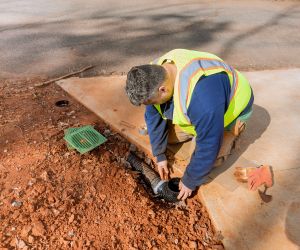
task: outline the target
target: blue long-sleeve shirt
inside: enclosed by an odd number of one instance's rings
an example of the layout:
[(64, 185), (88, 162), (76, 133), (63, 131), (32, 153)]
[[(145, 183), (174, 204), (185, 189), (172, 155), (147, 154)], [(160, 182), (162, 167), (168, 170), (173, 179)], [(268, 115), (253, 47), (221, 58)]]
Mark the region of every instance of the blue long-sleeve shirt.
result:
[[(204, 182), (204, 178), (211, 170), (222, 143), (224, 128), (224, 115), (229, 105), (230, 97), (230, 84), (227, 74), (223, 72), (199, 79), (200, 83), (196, 85), (192, 95), (191, 101), (187, 111), (187, 114), (191, 122), (195, 127), (197, 133), (196, 142), (196, 147), (194, 152), (182, 178), (184, 185), (193, 190)], [(167, 147), (168, 135), (168, 127), (167, 120), (164, 120), (153, 105), (146, 105), (145, 118), (152, 148), (153, 155), (157, 157), (158, 162), (162, 161), (166, 159), (165, 152)], [(161, 109), (165, 117), (169, 120), (173, 120), (173, 111), (174, 107), (173, 100), (171, 100), (161, 105)], [(253, 94), (247, 106), (242, 113), (250, 109), (253, 103)]]

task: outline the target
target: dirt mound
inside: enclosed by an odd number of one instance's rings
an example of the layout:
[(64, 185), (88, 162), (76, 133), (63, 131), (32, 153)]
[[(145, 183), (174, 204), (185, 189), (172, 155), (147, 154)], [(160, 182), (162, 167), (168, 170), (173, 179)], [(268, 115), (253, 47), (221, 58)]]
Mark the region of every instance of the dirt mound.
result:
[[(223, 249), (220, 239), (220, 234), (214, 232), (206, 211), (196, 197), (188, 200), (187, 205), (172, 205), (153, 198), (141, 183), (141, 178), (123, 165), (123, 158), (130, 145), (118, 134), (113, 132), (105, 124), (83, 107), (64, 93), (59, 87), (52, 85), (38, 90), (32, 87), (39, 79), (31, 80), (8, 80), (0, 82), (0, 221), (0, 246), (5, 249), (155, 249)], [(95, 125), (96, 129), (108, 137), (108, 141), (90, 153), (81, 156), (74, 151), (68, 150), (63, 139), (64, 129), (88, 124)], [(62, 99), (68, 99), (71, 105), (61, 108), (55, 106), (55, 102)]]

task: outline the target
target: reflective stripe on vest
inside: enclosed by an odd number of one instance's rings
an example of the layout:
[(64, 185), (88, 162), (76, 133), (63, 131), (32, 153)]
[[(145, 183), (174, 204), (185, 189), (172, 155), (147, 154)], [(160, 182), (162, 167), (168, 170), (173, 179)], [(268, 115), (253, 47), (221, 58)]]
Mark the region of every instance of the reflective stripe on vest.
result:
[[(174, 107), (172, 123), (177, 125), (185, 132), (196, 136), (197, 134), (187, 115), (187, 110), (191, 101), (193, 91), (199, 80), (203, 76), (208, 76), (223, 72), (227, 74), (230, 84), (230, 101), (227, 109), (224, 115), (224, 127), (225, 127), (238, 117), (247, 105), (251, 97), (251, 88), (247, 79), (239, 72), (228, 65), (220, 58), (212, 54), (203, 52), (181, 49), (175, 49), (156, 59), (150, 63), (153, 64), (163, 65), (164, 62), (169, 61), (174, 63), (177, 68), (176, 80), (175, 80), (173, 97), (174, 103)], [(154, 106), (162, 116), (166, 120), (161, 111), (160, 105), (154, 103)]]
[(178, 88), (180, 108), (186, 119), (189, 124), (191, 124), (189, 117), (187, 115), (188, 103), (189, 99), (192, 95), (189, 92), (190, 88), (191, 78), (200, 71), (204, 71), (204, 76), (206, 72), (210, 70), (222, 69), (228, 74), (232, 75), (232, 83), (230, 95), (230, 102), (235, 94), (236, 90), (238, 86), (238, 75), (234, 69), (230, 66), (223, 62), (215, 59), (205, 58), (195, 58), (181, 70), (179, 80)]
[(157, 58), (150, 63), (151, 64), (157, 64), (160, 58)]

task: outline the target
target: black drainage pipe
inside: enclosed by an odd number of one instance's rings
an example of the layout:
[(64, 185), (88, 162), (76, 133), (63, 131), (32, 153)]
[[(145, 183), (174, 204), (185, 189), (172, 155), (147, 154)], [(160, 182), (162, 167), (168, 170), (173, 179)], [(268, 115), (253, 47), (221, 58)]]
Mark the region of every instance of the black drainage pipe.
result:
[(177, 197), (179, 193), (179, 184), (180, 178), (173, 178), (168, 181), (162, 180), (160, 178), (158, 174), (149, 166), (133, 153), (131, 152), (128, 157), (127, 161), (132, 167), (134, 169), (142, 173), (147, 180), (151, 185), (153, 192), (158, 195), (165, 200), (169, 202), (175, 202), (179, 201)]

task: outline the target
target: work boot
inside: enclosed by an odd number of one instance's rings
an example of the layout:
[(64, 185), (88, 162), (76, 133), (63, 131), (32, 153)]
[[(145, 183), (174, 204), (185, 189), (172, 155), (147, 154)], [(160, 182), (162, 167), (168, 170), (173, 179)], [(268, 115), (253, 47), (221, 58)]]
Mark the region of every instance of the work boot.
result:
[(238, 119), (237, 119), (235, 124), (231, 130), (231, 132), (235, 137), (239, 137), (243, 131), (244, 131), (246, 127), (246, 123)]
[(214, 167), (216, 167), (220, 166), (226, 161), (228, 157), (231, 153), (232, 149), (236, 147), (237, 143), (238, 140), (243, 131), (245, 130), (246, 124), (238, 119), (237, 119), (235, 124), (231, 130), (229, 131), (224, 131), (224, 135), (222, 144), (216, 160), (214, 164)]
[(235, 138), (235, 136), (230, 132), (232, 131), (224, 131), (223, 141), (220, 149), (216, 160), (214, 164), (214, 168), (215, 167), (221, 166), (228, 157), (230, 154), (234, 144)]

